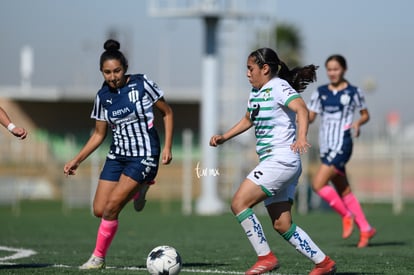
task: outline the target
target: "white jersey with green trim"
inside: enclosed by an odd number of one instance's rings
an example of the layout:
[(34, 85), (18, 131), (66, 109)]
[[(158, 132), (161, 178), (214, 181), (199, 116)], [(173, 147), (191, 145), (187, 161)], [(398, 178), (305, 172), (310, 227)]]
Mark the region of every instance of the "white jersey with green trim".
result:
[(296, 154), (290, 150), (291, 143), (292, 145), (296, 138), (296, 113), (291, 110), (287, 107), (292, 100), (301, 97), (297, 91), (292, 88), (288, 82), (280, 78), (276, 77), (268, 82), (259, 90), (253, 88), (251, 91), (247, 109), (250, 114), (250, 118), (255, 128), (255, 135), (257, 140), (256, 145), (256, 151), (259, 157), (260, 161), (279, 155)]

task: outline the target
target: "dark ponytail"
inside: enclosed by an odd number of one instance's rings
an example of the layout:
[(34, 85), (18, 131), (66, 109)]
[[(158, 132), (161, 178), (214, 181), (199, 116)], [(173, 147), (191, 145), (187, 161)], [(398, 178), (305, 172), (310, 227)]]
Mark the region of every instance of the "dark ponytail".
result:
[(299, 93), (304, 91), (309, 83), (316, 81), (316, 71), (319, 67), (314, 65), (309, 65), (302, 67), (295, 67), (294, 69), (290, 70), (284, 62), (280, 60), (275, 51), (269, 48), (260, 48), (250, 54), (249, 57), (254, 57), (260, 69), (266, 64), (270, 67), (270, 69), (272, 76), (277, 76), (285, 80)]
[(278, 73), (279, 77), (286, 80), (294, 89), (300, 93), (304, 91), (309, 83), (316, 81), (316, 71), (319, 67), (312, 64), (302, 67), (295, 67), (294, 69), (290, 70), (284, 62), (281, 62), (281, 68)]
[(117, 41), (112, 39), (108, 39), (104, 44), (104, 47), (105, 51), (101, 54), (100, 61), (100, 70), (102, 71), (103, 64), (105, 61), (114, 59), (119, 60), (125, 71), (126, 72), (128, 68), (128, 61), (124, 55), (121, 51), (119, 51), (120, 47), (120, 43)]

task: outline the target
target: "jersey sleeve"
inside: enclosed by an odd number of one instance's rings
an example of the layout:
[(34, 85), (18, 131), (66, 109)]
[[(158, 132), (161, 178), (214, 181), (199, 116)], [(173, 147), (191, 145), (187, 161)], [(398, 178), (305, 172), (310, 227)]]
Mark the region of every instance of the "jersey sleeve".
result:
[(319, 92), (320, 91), (316, 90), (312, 93), (310, 100), (307, 105), (308, 109), (313, 112), (316, 113), (321, 113), (322, 111), (322, 107), (321, 102), (319, 96)]
[(356, 105), (357, 109), (362, 110), (367, 109), (367, 104), (366, 104), (364, 92), (359, 88), (357, 88), (356, 91), (357, 91), (354, 96), (354, 100), (356, 103)]
[(300, 94), (294, 89), (292, 88), (288, 82), (284, 81), (283, 80), (280, 84), (280, 91), (276, 96), (276, 102), (283, 105), (288, 106), (291, 101), (297, 98), (301, 98)]
[(102, 121), (106, 121), (105, 116), (105, 111), (101, 103), (101, 101), (98, 93), (95, 98), (93, 109), (90, 117), (93, 119)]
[(154, 103), (164, 96), (164, 93), (158, 86), (155, 82), (149, 79), (148, 79), (146, 75), (143, 75), (144, 83), (144, 87), (147, 95), (150, 100)]

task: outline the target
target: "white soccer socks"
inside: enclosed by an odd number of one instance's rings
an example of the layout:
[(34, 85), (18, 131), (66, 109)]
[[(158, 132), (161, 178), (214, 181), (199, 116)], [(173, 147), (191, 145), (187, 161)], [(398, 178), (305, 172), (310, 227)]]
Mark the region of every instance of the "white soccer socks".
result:
[(312, 240), (305, 231), (303, 231), (300, 227), (293, 223), (292, 224), (289, 230), (281, 235), (286, 240), (293, 246), (294, 246), (296, 250), (308, 258), (316, 264), (320, 263), (324, 260), (326, 256), (323, 252)]
[(249, 240), (252, 245), (258, 256), (263, 256), (268, 254), (271, 252), (263, 230), (260, 222), (256, 216), (251, 208), (247, 208), (236, 216), (239, 222), (243, 228)]

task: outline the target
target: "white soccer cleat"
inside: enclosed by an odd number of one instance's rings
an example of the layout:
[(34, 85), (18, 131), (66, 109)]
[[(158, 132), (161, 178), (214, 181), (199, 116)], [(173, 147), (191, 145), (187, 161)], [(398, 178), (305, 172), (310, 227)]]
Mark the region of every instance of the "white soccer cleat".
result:
[(93, 255), (89, 258), (90, 259), (78, 268), (84, 270), (97, 269), (105, 269), (105, 259), (94, 255)]

